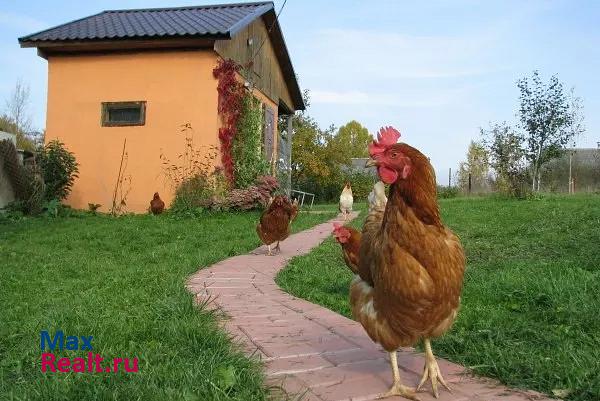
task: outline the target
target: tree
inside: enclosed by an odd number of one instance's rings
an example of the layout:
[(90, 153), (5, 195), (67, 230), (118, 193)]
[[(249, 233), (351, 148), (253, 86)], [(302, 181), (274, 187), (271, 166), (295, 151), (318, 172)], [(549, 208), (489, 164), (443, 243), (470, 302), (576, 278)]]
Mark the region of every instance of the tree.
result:
[(521, 126), (525, 134), (526, 149), (525, 155), (531, 167), (532, 177), (532, 190), (540, 189), (540, 169), (547, 161), (560, 156), (561, 152), (574, 137), (584, 132), (582, 108), (580, 99), (574, 95), (573, 88), (569, 93), (565, 93), (562, 84), (556, 75), (552, 76), (547, 84), (542, 82), (538, 71), (534, 71), (531, 77), (522, 78), (517, 83), (520, 93), (520, 106), (518, 114)]
[(359, 122), (353, 120), (338, 129), (337, 133), (331, 140), (331, 146), (335, 151), (340, 153), (347, 160), (345, 164), (350, 164), (350, 158), (368, 157), (368, 145), (372, 142), (373, 138), (368, 131), (368, 129), (362, 126)]
[(489, 159), (489, 165), (494, 169), (495, 175), (495, 183), (497, 190), (511, 196), (522, 197), (526, 194), (525, 187), (525, 183), (527, 179), (525, 153), (523, 149), (523, 137), (515, 132), (506, 122), (491, 124), (489, 129), (481, 129), (481, 133), (484, 138), (484, 143), (487, 149)]
[(323, 185), (332, 174), (332, 165), (330, 160), (328, 160), (327, 149), (328, 138), (332, 133), (329, 131), (322, 131), (319, 127), (317, 122), (310, 116), (304, 114), (296, 116), (293, 120), (294, 135), (292, 146), (292, 181), (297, 182), (311, 177)]
[(35, 145), (28, 135), (32, 128), (31, 119), (29, 113), (30, 91), (29, 86), (25, 85), (22, 80), (18, 80), (12, 93), (6, 101), (5, 106), (6, 111), (4, 115), (0, 116), (0, 130), (15, 134), (17, 138), (17, 148), (33, 151), (35, 149)]
[(489, 172), (488, 153), (485, 147), (482, 143), (471, 141), (468, 149), (466, 161), (459, 164), (458, 177), (459, 186), (463, 189), (469, 187), (469, 176), (471, 176), (472, 189), (480, 190), (486, 187)]

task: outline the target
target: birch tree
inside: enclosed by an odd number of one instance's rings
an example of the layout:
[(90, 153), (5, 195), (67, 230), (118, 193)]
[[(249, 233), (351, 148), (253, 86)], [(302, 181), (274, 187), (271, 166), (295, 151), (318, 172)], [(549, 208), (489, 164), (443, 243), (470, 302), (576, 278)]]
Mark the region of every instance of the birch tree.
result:
[(563, 85), (554, 74), (547, 83), (543, 82), (538, 71), (534, 71), (531, 77), (522, 78), (517, 83), (520, 93), (520, 107), (518, 113), (521, 127), (524, 131), (525, 149), (525, 156), (531, 168), (532, 190), (539, 191), (540, 185), (540, 168), (548, 161), (559, 156), (561, 152), (574, 137), (584, 132), (582, 108), (580, 99), (574, 95), (574, 90), (565, 93)]

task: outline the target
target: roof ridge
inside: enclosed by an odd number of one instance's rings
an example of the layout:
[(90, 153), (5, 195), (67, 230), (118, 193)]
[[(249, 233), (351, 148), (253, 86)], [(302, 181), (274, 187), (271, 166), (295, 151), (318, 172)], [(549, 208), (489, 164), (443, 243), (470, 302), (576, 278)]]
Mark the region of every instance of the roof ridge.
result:
[(203, 9), (221, 8), (244, 7), (250, 7), (261, 6), (269, 4), (274, 4), (273, 1), (261, 1), (257, 2), (246, 2), (232, 3), (214, 4), (198, 5), (186, 6), (170, 7), (148, 8), (119, 9), (109, 10), (104, 10), (103, 13), (118, 13), (141, 12), (147, 12), (145, 11), (154, 12), (167, 11)]

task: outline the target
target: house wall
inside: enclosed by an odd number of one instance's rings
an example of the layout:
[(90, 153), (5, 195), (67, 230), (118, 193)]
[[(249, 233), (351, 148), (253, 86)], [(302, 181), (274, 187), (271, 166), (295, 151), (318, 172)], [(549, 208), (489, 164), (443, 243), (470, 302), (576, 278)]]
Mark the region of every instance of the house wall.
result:
[[(124, 176), (131, 176), (127, 198), (127, 212), (145, 212), (154, 192), (158, 192), (168, 206), (173, 196), (173, 186), (166, 180), (160, 158), (161, 153), (174, 161), (184, 150), (184, 135), (180, 133), (181, 124), (190, 123), (194, 130), (194, 143), (196, 147), (218, 145), (218, 129), (220, 122), (217, 112), (217, 81), (213, 78), (212, 71), (216, 64), (217, 54), (212, 49), (207, 50), (139, 52), (135, 53), (50, 56), (48, 60), (48, 100), (46, 142), (58, 138), (76, 155), (80, 172), (67, 203), (76, 208), (86, 209), (89, 203), (101, 203), (100, 211), (109, 212), (118, 174), (124, 140), (127, 139), (127, 161)], [(101, 103), (111, 101), (147, 101), (145, 126), (101, 127)]]

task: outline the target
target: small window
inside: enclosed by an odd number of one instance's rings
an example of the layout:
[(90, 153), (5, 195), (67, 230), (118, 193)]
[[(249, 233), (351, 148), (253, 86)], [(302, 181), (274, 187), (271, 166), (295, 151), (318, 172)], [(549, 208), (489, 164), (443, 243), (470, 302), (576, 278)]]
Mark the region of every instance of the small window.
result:
[(102, 113), (101, 120), (102, 126), (110, 127), (121, 126), (136, 126), (145, 124), (145, 115), (146, 101), (130, 101), (128, 102), (102, 102)]

